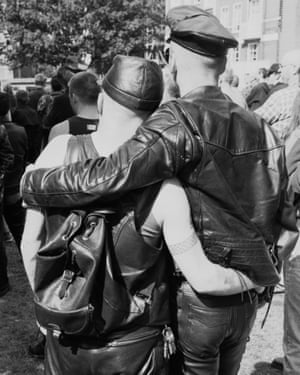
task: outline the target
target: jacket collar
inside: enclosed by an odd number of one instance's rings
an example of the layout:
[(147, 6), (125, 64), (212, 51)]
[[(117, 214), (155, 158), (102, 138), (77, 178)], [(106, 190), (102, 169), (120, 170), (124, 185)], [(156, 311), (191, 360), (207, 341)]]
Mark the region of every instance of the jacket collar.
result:
[(193, 100), (193, 101), (201, 99), (210, 100), (208, 99), (220, 100), (224, 100), (227, 98), (226, 97), (219, 87), (215, 86), (200, 86), (187, 93), (187, 94), (182, 97), (183, 100)]

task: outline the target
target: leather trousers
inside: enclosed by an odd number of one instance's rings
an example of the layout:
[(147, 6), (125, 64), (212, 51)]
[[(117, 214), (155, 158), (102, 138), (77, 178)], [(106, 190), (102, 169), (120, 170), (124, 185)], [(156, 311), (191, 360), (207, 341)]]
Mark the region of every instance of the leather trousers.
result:
[(207, 298), (202, 300), (200, 295), (195, 293), (187, 282), (182, 282), (179, 287), (177, 295), (178, 315), (178, 348), (182, 355), (183, 367), (183, 373), (187, 375), (236, 375), (239, 369), (241, 360), (256, 316), (257, 306), (257, 295), (253, 298), (241, 300), (235, 305), (230, 305), (231, 298), (211, 296), (211, 299), (215, 302), (220, 300), (220, 306), (207, 306)]
[(89, 344), (87, 340), (83, 345), (75, 346), (64, 346), (48, 331), (46, 340), (45, 375), (146, 375), (168, 375), (168, 362), (164, 359), (163, 352), (163, 341), (161, 329), (145, 327), (130, 333), (124, 333), (120, 338), (110, 341), (103, 345)]
[(2, 214), (2, 202), (0, 202), (0, 290), (5, 288), (8, 284), (7, 263), (7, 257), (4, 240), (3, 236), (4, 232), (4, 226)]

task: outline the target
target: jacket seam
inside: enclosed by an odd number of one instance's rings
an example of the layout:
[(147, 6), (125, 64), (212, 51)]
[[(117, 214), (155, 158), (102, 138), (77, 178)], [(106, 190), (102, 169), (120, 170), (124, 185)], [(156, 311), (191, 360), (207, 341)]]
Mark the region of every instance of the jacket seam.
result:
[(263, 148), (259, 148), (254, 150), (240, 151), (232, 151), (224, 146), (220, 145), (220, 144), (209, 141), (208, 141), (204, 139), (204, 143), (220, 148), (224, 150), (234, 156), (235, 155), (243, 155), (255, 153), (260, 152), (267, 152), (282, 148), (284, 147), (282, 145), (278, 145), (271, 147)]

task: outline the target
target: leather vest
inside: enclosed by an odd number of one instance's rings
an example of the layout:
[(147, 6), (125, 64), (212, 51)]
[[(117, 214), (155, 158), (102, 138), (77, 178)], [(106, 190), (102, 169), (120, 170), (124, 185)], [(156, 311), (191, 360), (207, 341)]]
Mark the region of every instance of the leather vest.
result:
[[(160, 230), (153, 227), (149, 216), (153, 201), (159, 191), (161, 184), (156, 184), (142, 190), (129, 194), (108, 207), (117, 213), (109, 216), (109, 221), (112, 226), (112, 238), (114, 246), (114, 254), (121, 283), (124, 283), (132, 298), (122, 301), (122, 310), (120, 306), (120, 294), (114, 294), (113, 289), (116, 284), (112, 284), (108, 281), (104, 281), (102, 309), (102, 316), (109, 316), (113, 314), (118, 315), (118, 321), (125, 321), (121, 324), (120, 329), (131, 329), (138, 326), (162, 326), (169, 323), (169, 277), (171, 270), (170, 258), (163, 242)], [(99, 155), (89, 134), (70, 137), (67, 152), (65, 158), (65, 164), (93, 157)], [(62, 223), (69, 211), (60, 209), (48, 209), (45, 213), (45, 225), (47, 234), (55, 233), (55, 229)]]

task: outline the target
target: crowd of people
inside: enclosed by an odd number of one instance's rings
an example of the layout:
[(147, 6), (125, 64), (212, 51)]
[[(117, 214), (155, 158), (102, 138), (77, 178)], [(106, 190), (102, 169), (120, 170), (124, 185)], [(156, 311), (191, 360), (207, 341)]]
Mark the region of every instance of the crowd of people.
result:
[[(285, 279), (283, 359), (275, 359), (273, 366), (282, 370), (285, 375), (300, 375), (300, 333), (298, 319), (300, 301), (297, 284), (300, 272), (297, 219), (300, 189), (300, 50), (288, 51), (280, 61), (259, 70), (257, 77), (243, 91), (239, 86), (239, 77), (227, 66), (226, 53), (238, 43), (216, 17), (194, 6), (180, 6), (170, 10), (166, 18), (171, 30), (168, 64), (162, 68), (154, 62), (139, 57), (117, 55), (101, 83), (94, 73), (63, 64), (51, 80), (51, 91), (45, 90), (46, 78), (41, 72), (35, 76), (36, 89), (30, 91), (20, 90), (14, 95), (9, 88), (0, 94), (0, 179), (1, 195), (0, 250), (0, 299), (10, 292), (5, 245), (5, 231), (11, 232), (18, 248), (34, 296), (37, 291), (37, 252), (54, 237), (71, 210), (113, 206), (112, 239), (120, 283), (126, 285), (139, 309), (136, 317), (102, 334), (79, 335), (57, 334), (57, 327), (37, 325), (41, 337), (29, 349), (30, 354), (44, 357), (46, 375), (183, 374), (237, 375), (259, 306), (271, 301), (275, 285)], [(112, 308), (115, 288), (104, 282), (102, 310)], [(132, 311), (126, 299), (118, 302), (123, 312)]]

